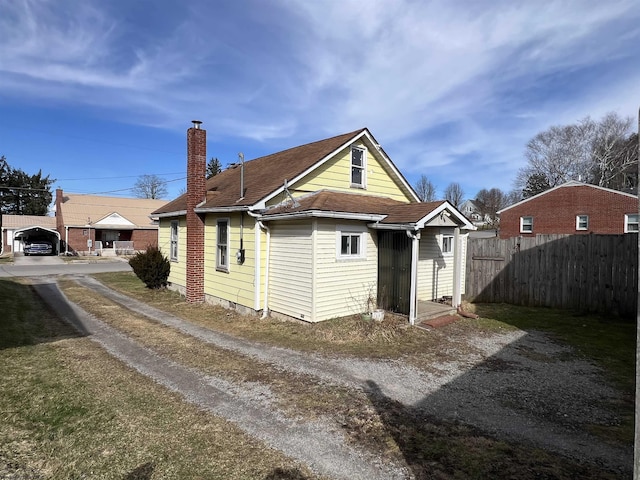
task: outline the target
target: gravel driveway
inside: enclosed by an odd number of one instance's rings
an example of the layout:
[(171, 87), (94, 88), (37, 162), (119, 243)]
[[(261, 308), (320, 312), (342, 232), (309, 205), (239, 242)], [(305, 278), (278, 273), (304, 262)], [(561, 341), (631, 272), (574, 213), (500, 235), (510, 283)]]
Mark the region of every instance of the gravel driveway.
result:
[[(468, 339), (474, 353), (466, 353), (454, 362), (431, 363), (426, 369), (418, 369), (396, 361), (378, 361), (353, 358), (330, 358), (262, 345), (199, 327), (112, 290), (90, 277), (79, 276), (74, 279), (84, 286), (136, 312), (218, 347), (235, 351), (286, 371), (308, 374), (326, 383), (364, 390), (375, 400), (395, 400), (410, 408), (444, 419), (451, 419), (475, 426), (496, 437), (526, 443), (565, 455), (582, 462), (592, 462), (628, 474), (632, 466), (632, 449), (617, 448), (603, 443), (580, 428), (584, 423), (609, 425), (619, 420), (602, 402), (617, 398), (618, 393), (602, 380), (601, 372), (591, 364), (577, 359), (567, 347), (555, 343), (542, 333), (530, 332), (484, 335)], [(279, 414), (269, 402), (268, 385), (233, 385), (221, 379), (207, 376), (176, 364), (142, 347), (68, 302), (52, 280), (46, 279), (34, 288), (62, 317), (69, 320), (118, 358), (193, 402), (236, 423), (252, 435), (311, 467), (315, 472), (335, 478), (363, 478), (374, 479), (411, 478), (410, 474), (404, 466), (381, 464), (375, 457), (346, 444), (342, 434), (320, 421), (296, 422)]]

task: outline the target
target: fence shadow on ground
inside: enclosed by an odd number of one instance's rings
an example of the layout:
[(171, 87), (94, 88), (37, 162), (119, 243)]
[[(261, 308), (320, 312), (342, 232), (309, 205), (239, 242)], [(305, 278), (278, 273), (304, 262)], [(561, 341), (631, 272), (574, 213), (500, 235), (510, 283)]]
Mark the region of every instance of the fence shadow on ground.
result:
[[(433, 387), (433, 391), (411, 406), (404, 405), (392, 399), (373, 381), (368, 382), (367, 394), (387, 433), (392, 437), (416, 479), (449, 478), (464, 478), (573, 479), (630, 478), (633, 458), (633, 438), (622, 445), (608, 444), (590, 433), (593, 424), (605, 428), (621, 421), (620, 393), (604, 384), (599, 370), (572, 356), (564, 347), (547, 343), (541, 334), (526, 334), (451, 381)], [(632, 416), (633, 404), (624, 406)], [(582, 462), (570, 458), (584, 458)]]

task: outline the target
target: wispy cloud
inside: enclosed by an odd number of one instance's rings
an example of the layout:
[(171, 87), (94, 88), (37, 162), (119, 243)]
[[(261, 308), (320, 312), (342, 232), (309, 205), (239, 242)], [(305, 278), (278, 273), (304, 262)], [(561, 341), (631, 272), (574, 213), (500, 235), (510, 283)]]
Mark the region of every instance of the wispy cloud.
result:
[(311, 140), (368, 125), (403, 170), (446, 178), (447, 172), (475, 172), (469, 188), (491, 187), (496, 178), (504, 179), (518, 170), (525, 141), (551, 124), (571, 122), (590, 114), (597, 117), (610, 110), (634, 116), (640, 93), (639, 23), (640, 13), (634, 0), (624, 0), (598, 3), (587, 0), (532, 2), (493, 1), (425, 2), (390, 0), (300, 2), (291, 0), (195, 3), (56, 0), (18, 0), (0, 5), (0, 93), (101, 109), (106, 117), (112, 112), (132, 123), (182, 129), (186, 119), (199, 118), (213, 123), (215, 134), (276, 144), (281, 139)]

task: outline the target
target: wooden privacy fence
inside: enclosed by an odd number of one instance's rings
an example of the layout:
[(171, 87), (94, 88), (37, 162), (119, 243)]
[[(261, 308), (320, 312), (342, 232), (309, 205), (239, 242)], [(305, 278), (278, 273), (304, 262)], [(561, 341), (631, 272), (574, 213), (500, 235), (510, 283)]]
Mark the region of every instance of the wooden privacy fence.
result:
[(533, 237), (514, 237), (509, 239), (489, 238), (469, 239), (467, 252), (466, 297), (469, 301), (495, 303), (500, 302), (528, 306), (541, 306), (573, 309), (581, 311), (607, 313), (627, 317), (634, 317), (637, 311), (638, 275), (638, 234), (612, 235), (589, 235), (540, 235)]

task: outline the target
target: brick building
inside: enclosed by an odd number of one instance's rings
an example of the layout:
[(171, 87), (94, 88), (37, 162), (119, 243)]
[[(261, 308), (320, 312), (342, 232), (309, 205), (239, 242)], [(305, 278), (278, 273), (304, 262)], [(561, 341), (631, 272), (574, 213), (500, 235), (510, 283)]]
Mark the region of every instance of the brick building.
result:
[(516, 236), (532, 236), (538, 234), (612, 234), (635, 233), (639, 232), (638, 196), (576, 181), (570, 181), (508, 207), (498, 212), (500, 219), (500, 238), (510, 238)]
[(86, 254), (98, 251), (103, 254), (121, 253), (117, 250), (135, 251), (144, 250), (150, 245), (157, 246), (158, 232), (158, 223), (151, 218), (151, 213), (166, 203), (166, 200), (111, 197), (79, 194), (64, 194), (62, 189), (57, 189), (55, 201), (56, 229), (60, 235), (61, 245), (60, 252)]

